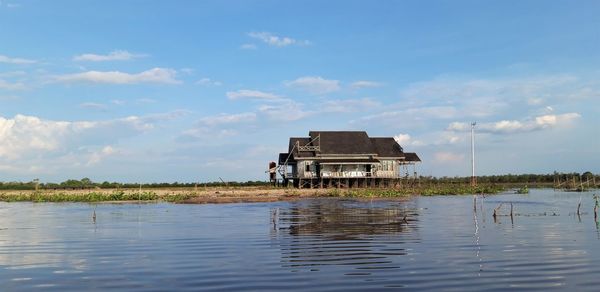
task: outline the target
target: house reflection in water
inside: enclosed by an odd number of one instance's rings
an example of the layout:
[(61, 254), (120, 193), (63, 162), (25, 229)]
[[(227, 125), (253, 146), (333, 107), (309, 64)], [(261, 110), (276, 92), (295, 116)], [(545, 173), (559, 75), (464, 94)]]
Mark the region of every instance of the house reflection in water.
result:
[(345, 265), (352, 269), (391, 269), (399, 267), (394, 259), (407, 254), (406, 243), (416, 243), (420, 240), (418, 230), (418, 212), (413, 201), (404, 202), (396, 201), (360, 201), (327, 199), (296, 202), (290, 203), (290, 207), (279, 210), (275, 222), (276, 229), (273, 234), (273, 239), (281, 250), (282, 262), (284, 266), (301, 268), (330, 265)]

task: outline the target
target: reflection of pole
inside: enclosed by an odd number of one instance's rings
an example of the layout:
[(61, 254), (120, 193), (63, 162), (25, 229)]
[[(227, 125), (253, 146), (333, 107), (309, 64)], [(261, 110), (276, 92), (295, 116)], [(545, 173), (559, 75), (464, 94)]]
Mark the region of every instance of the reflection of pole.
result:
[(471, 125), (471, 155), (472, 169), (471, 184), (472, 186), (476, 186), (475, 167), (475, 158), (474, 139), (474, 130), (476, 123), (477, 122), (472, 122)]
[[(481, 276), (480, 275), (483, 270), (482, 259), (480, 253), (481, 252), (480, 239), (478, 223), (478, 220), (476, 208), (474, 208), (473, 216), (475, 228), (474, 235), (475, 242), (476, 248), (476, 258), (478, 259), (479, 265), (479, 269), (478, 276)], [(475, 203), (475, 197), (474, 195), (474, 205)]]

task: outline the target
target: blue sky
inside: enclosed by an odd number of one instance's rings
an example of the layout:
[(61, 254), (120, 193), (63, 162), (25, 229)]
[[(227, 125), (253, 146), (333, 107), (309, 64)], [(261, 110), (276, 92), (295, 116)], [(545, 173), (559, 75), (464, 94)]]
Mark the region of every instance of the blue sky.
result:
[(165, 1), (0, 1), (0, 180), (30, 180), (34, 178), (50, 181), (87, 177), (93, 180), (160, 182), (165, 181), (264, 180), (267, 163), (286, 150), (289, 136), (306, 136), (309, 130), (366, 130), (372, 136), (395, 136), (406, 150), (418, 152), (424, 162), (417, 168), (421, 174), (440, 176), (470, 176), (468, 122), (477, 121), (477, 170), (478, 174), (549, 173), (555, 171), (600, 172), (600, 20), (597, 16), (600, 4), (595, 1)]

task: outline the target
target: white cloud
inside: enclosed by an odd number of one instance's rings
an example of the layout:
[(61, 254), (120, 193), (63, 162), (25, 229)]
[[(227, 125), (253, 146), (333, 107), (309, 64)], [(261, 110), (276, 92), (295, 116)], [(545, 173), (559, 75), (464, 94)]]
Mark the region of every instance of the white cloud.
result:
[[(66, 146), (66, 144), (76, 136), (80, 136), (95, 129), (110, 126), (99, 122), (86, 122), (88, 121), (74, 122), (43, 120), (39, 118), (30, 116), (18, 115), (11, 119), (0, 118), (0, 138), (3, 142), (0, 148), (0, 158), (15, 159), (19, 158), (23, 155), (35, 152), (43, 153), (57, 151)], [(112, 124), (122, 126), (126, 125), (131, 126), (135, 129), (140, 126), (137, 120), (123, 120), (110, 122)]]
[(20, 98), (19, 96), (15, 95), (0, 95), (0, 100), (16, 100)]
[(27, 74), (25, 71), (9, 71), (7, 72), (0, 72), (0, 77), (16, 77), (23, 76)]
[(81, 73), (70, 74), (55, 76), (54, 81), (67, 83), (82, 82), (98, 83), (119, 84), (157, 83), (170, 84), (178, 84), (183, 83), (176, 79), (176, 70), (165, 68), (154, 68), (152, 69), (135, 74), (126, 73), (117, 71), (89, 71)]
[(20, 58), (12, 58), (4, 55), (0, 55), (0, 63), (4, 63), (21, 65), (32, 64), (37, 62), (38, 61), (28, 59)]
[(142, 104), (149, 104), (156, 103), (157, 101), (157, 100), (149, 98), (140, 98), (135, 100), (137, 101), (135, 102)]
[(231, 128), (233, 127), (242, 128), (248, 124), (254, 122), (258, 116), (252, 112), (244, 112), (246, 113), (232, 114), (227, 114), (223, 113), (218, 115), (205, 117), (200, 119), (195, 127), (184, 131), (180, 135), (179, 140), (184, 141), (193, 141), (227, 137), (237, 135), (239, 130)]
[(178, 111), (168, 113), (141, 117), (133, 116), (117, 119), (98, 121), (62, 121), (48, 120), (33, 116), (17, 115), (13, 118), (0, 118), (0, 162), (8, 163), (27, 158), (47, 158), (76, 153), (81, 149), (91, 146), (104, 145), (124, 139), (154, 129), (156, 123), (173, 119), (181, 115)]
[(581, 115), (577, 113), (565, 113), (567, 114), (553, 115), (549, 115), (539, 116), (535, 118), (536, 125), (543, 128), (556, 126), (560, 126), (571, 123), (573, 121), (581, 117)]
[(279, 121), (294, 121), (302, 119), (316, 113), (315, 111), (305, 111), (302, 104), (289, 99), (282, 99), (280, 103), (275, 104), (265, 105), (260, 106), (258, 110), (262, 114), (266, 115), (269, 119)]
[(312, 94), (325, 94), (341, 90), (340, 89), (340, 82), (337, 80), (331, 80), (325, 79), (319, 76), (304, 76), (292, 81), (283, 82), (286, 86), (298, 88), (306, 91)]
[(196, 84), (204, 86), (221, 86), (222, 84), (221, 82), (212, 80), (209, 78), (202, 78), (196, 82)]
[[(587, 97), (598, 96), (599, 92), (596, 88), (599, 84), (595, 81), (587, 81), (573, 75), (563, 74), (565, 75), (546, 75), (517, 78), (495, 79), (473, 79), (451, 78), (440, 78), (429, 81), (413, 83), (401, 92), (402, 96), (410, 102), (418, 103), (435, 102), (443, 101), (447, 103), (459, 105), (468, 105), (476, 101), (485, 104), (492, 102), (499, 104), (513, 104), (518, 103), (533, 106), (537, 106), (548, 100), (562, 100), (566, 97), (574, 99)], [(491, 113), (496, 114), (497, 110)]]
[(20, 82), (12, 83), (2, 79), (0, 79), (0, 89), (11, 90), (23, 90), (27, 88), (24, 84)]
[[(521, 121), (513, 120), (505, 120), (489, 123), (476, 124), (476, 131), (478, 132), (498, 134), (505, 134), (536, 131), (551, 128), (566, 126), (570, 125), (575, 120), (581, 117), (581, 115), (577, 113), (565, 113), (567, 114), (553, 115), (544, 115), (536, 117), (535, 118)], [(470, 130), (470, 123), (453, 122), (448, 126), (447, 130), (452, 131), (465, 131)]]
[(346, 113), (362, 111), (370, 109), (376, 107), (380, 106), (380, 103), (372, 99), (368, 98), (361, 99), (356, 99), (334, 100), (328, 100), (323, 103), (320, 107), (322, 112), (337, 112)]
[(270, 93), (255, 90), (251, 90), (241, 89), (243, 90), (231, 91), (226, 93), (226, 95), (229, 99), (233, 100), (242, 99), (262, 99), (267, 100), (280, 99), (281, 97), (277, 95)]
[[(368, 115), (354, 122), (367, 122), (381, 124), (389, 124), (403, 121), (407, 124), (423, 126), (439, 120), (458, 119), (481, 120), (496, 116), (508, 117), (509, 122), (515, 117), (548, 114), (553, 113), (547, 108), (540, 112), (539, 107), (547, 103), (551, 103), (556, 106), (581, 102), (585, 99), (589, 100), (600, 96), (600, 83), (592, 79), (583, 79), (578, 76), (566, 75), (553, 75), (531, 76), (521, 78), (501, 79), (482, 79), (440, 78), (429, 81), (413, 83), (400, 92), (399, 102), (387, 105), (384, 112)], [(528, 128), (504, 122), (497, 127), (509, 131), (513, 126), (519, 129)]]
[(452, 106), (429, 106), (427, 107), (418, 107), (410, 108), (394, 111), (386, 111), (371, 115), (364, 116), (357, 121), (353, 121), (353, 123), (366, 123), (395, 124), (401, 121), (405, 123), (408, 121), (416, 122), (415, 121), (423, 122), (438, 119), (444, 120), (453, 119), (461, 116), (461, 112), (456, 108)]
[(190, 68), (183, 68), (179, 69), (179, 72), (181, 72), (187, 75), (191, 75), (194, 74), (195, 70), (196, 69)]
[(107, 108), (108, 107), (104, 104), (97, 103), (91, 102), (87, 102), (80, 104), (81, 109), (82, 108), (98, 110), (106, 110)]
[(434, 154), (434, 158), (435, 162), (440, 163), (456, 163), (460, 162), (464, 160), (465, 156), (464, 154), (449, 152), (442, 151), (440, 152), (435, 152)]
[(398, 134), (393, 137), (397, 143), (399, 143), (401, 146), (404, 145), (410, 144), (411, 140), (411, 136), (408, 134)]
[(268, 32), (249, 32), (248, 36), (259, 40), (271, 46), (282, 47), (293, 45), (308, 45), (311, 43), (308, 41), (301, 41), (288, 37), (278, 36)]
[(239, 47), (242, 49), (247, 50), (253, 50), (257, 49), (257, 46), (254, 44), (243, 44)]
[(394, 139), (402, 146), (406, 149), (408, 147), (416, 147), (420, 148), (432, 146), (439, 148), (441, 146), (448, 147), (449, 145), (453, 145), (463, 141), (463, 139), (459, 136), (455, 135), (455, 133), (447, 131), (435, 131), (433, 132), (420, 132), (416, 138), (408, 134), (404, 134), (402, 133), (394, 136)]
[(117, 153), (116, 149), (109, 145), (108, 145), (97, 151), (95, 151), (91, 154), (89, 159), (87, 163), (87, 166), (91, 166), (96, 164), (100, 162), (105, 158), (109, 156), (113, 155)]
[(124, 100), (114, 99), (109, 102), (116, 105), (124, 105), (126, 102)]
[(527, 101), (528, 104), (531, 105), (539, 105), (543, 103), (543, 99), (539, 98), (529, 98)]
[(350, 86), (354, 88), (368, 88), (379, 87), (383, 85), (382, 83), (373, 81), (369, 81), (361, 80), (362, 81), (357, 81), (352, 83)]
[(252, 112), (245, 112), (247, 113), (233, 114), (222, 114), (214, 116), (205, 117), (199, 120), (200, 125), (215, 126), (225, 124), (231, 124), (238, 123), (251, 122), (256, 120), (256, 114)]
[(119, 61), (132, 60), (132, 59), (145, 57), (148, 55), (142, 54), (132, 54), (127, 51), (123, 50), (115, 50), (106, 55), (93, 54), (89, 53), (76, 56), (72, 57), (74, 61), (89, 61), (93, 62), (112, 61)]

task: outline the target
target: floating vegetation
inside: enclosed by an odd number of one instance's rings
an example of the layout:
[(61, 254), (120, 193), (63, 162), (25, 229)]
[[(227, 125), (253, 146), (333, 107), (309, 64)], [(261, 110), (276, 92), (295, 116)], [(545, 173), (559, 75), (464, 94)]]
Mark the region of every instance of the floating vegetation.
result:
[(350, 189), (334, 189), (328, 190), (325, 196), (334, 197), (372, 198), (406, 197), (412, 195), (422, 195), (426, 196), (441, 195), (454, 195), (477, 194), (493, 194), (498, 193), (504, 190), (504, 188), (493, 185), (481, 185), (474, 187), (467, 185), (428, 185), (426, 186), (421, 186), (398, 188), (388, 188), (384, 189), (372, 188)]
[(98, 189), (94, 190), (70, 190), (52, 191), (48, 190), (32, 191), (12, 191), (0, 192), (0, 201), (13, 202), (126, 202), (157, 201), (179, 203), (221, 203), (244, 202), (259, 202), (283, 200), (301, 197), (337, 197), (360, 198), (396, 198), (417, 195), (431, 196), (436, 195), (492, 194), (505, 190), (497, 185), (481, 185), (474, 187), (462, 184), (423, 184), (421, 185), (410, 185), (392, 188), (355, 188), (341, 189), (337, 188), (325, 189), (296, 189), (254, 188), (250, 187), (233, 189), (225, 188), (215, 188), (197, 191), (192, 189), (185, 190), (175, 189), (151, 190), (127, 189), (105, 190)]
[(89, 192), (85, 193), (65, 192), (34, 192), (12, 193), (0, 193), (0, 201), (11, 202), (22, 202), (26, 201), (31, 202), (99, 202), (122, 201), (158, 201), (177, 202), (197, 196), (195, 193), (181, 194), (168, 194), (160, 195), (152, 191), (138, 191), (134, 192), (130, 191), (117, 190), (110, 192)]

